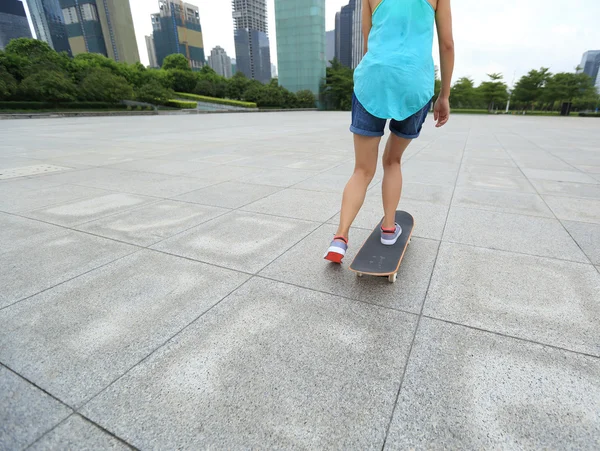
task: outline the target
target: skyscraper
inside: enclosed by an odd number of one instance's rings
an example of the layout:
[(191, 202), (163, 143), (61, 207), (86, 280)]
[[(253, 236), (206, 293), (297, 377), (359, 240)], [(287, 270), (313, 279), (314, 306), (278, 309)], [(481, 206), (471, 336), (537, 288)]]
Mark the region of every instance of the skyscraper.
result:
[(356, 7), (356, 0), (350, 0), (348, 4), (342, 8), (336, 17), (336, 57), (344, 67), (352, 68), (353, 54), (353, 27), (354, 15)]
[(582, 59), (580, 66), (580, 70), (590, 76), (595, 82), (596, 86), (600, 88), (600, 50), (591, 50), (584, 53)]
[(151, 35), (147, 36), (145, 36), (146, 45), (149, 59), (149, 67), (154, 68), (158, 68), (159, 66), (157, 61), (156, 52), (154, 41), (154, 37)]
[(269, 82), (271, 78), (271, 69), (270, 46), (268, 35), (266, 0), (232, 0), (234, 27), (234, 35), (236, 54), (237, 71), (241, 72), (249, 78), (265, 83)]
[(71, 49), (69, 43), (68, 36), (59, 0), (29, 0), (28, 5), (33, 26), (38, 39), (47, 42), (52, 48), (58, 52), (66, 52), (71, 56)]
[(315, 95), (319, 95), (320, 86), (326, 75), (325, 9), (325, 0), (275, 0), (275, 5), (279, 83), (288, 90), (295, 92), (302, 90), (311, 90)]
[(118, 62), (134, 63), (140, 60), (133, 24), (129, 0), (59, 0), (62, 11), (72, 53), (76, 55), (80, 53), (100, 53)]
[(362, 59), (364, 52), (364, 40), (362, 28), (362, 0), (355, 0), (355, 4), (353, 12), (352, 27), (352, 40), (351, 51), (352, 53), (351, 68), (355, 69)]
[(326, 32), (326, 60), (328, 68), (331, 64), (330, 63), (335, 57), (335, 30), (331, 30)]
[(3, 0), (0, 4), (0, 50), (4, 50), (10, 41), (10, 40), (23, 37), (31, 38), (32, 37), (25, 11), (22, 1), (16, 0)]
[(205, 54), (198, 6), (176, 0), (159, 0), (159, 6), (160, 12), (152, 15), (153, 34), (158, 66), (162, 66), (165, 57), (172, 54), (180, 53), (187, 57), (193, 70), (199, 70), (205, 63)]
[(227, 54), (224, 49), (217, 45), (211, 52), (211, 54), (208, 58), (208, 63), (211, 68), (218, 74), (224, 77), (228, 78), (232, 78), (232, 69), (231, 58)]

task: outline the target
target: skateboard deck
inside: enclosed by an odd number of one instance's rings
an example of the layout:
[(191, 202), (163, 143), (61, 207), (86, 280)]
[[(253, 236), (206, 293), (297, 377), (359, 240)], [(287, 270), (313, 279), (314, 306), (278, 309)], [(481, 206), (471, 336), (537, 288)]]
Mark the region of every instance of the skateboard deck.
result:
[(355, 257), (349, 268), (356, 273), (359, 277), (363, 275), (382, 276), (387, 276), (389, 281), (393, 283), (396, 281), (397, 274), (411, 238), (414, 226), (414, 218), (409, 213), (402, 211), (396, 211), (395, 220), (402, 228), (402, 233), (397, 242), (391, 246), (386, 246), (381, 243), (381, 236), (380, 229), (383, 219), (379, 223), (365, 242)]

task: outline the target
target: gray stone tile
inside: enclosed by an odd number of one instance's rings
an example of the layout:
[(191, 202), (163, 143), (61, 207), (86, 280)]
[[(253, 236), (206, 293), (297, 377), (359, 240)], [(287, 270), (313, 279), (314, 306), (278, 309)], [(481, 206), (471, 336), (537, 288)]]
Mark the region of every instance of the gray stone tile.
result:
[(507, 191), (499, 191), (470, 189), (458, 186), (454, 194), (453, 206), (474, 208), (499, 212), (504, 213), (511, 213), (554, 218), (554, 215), (539, 195), (535, 194), (523, 193)]
[(159, 201), (155, 198), (123, 193), (112, 193), (80, 199), (28, 212), (22, 214), (28, 217), (64, 226), (73, 226), (98, 219), (138, 207)]
[(544, 198), (552, 210), (559, 219), (571, 220), (584, 222), (588, 222), (600, 224), (600, 199), (587, 199), (545, 195)]
[[(338, 194), (342, 193), (352, 174), (330, 174), (328, 170), (325, 172), (307, 179), (300, 183), (294, 185), (294, 188), (316, 191), (331, 192)], [(371, 187), (380, 181), (380, 177), (376, 176), (371, 183)]]
[(311, 222), (238, 211), (236, 211), (222, 216), (155, 245), (155, 249), (246, 272), (254, 273), (263, 268), (295, 243), (303, 238), (316, 228), (320, 224)]
[(0, 449), (5, 450), (23, 449), (65, 418), (71, 413), (71, 409), (62, 404), (3, 366), (0, 366)]
[(497, 175), (482, 173), (461, 172), (458, 178), (457, 186), (475, 189), (504, 190), (529, 193), (534, 193), (535, 191), (529, 182), (524, 176)]
[(53, 430), (44, 436), (29, 449), (37, 451), (48, 450), (71, 451), (117, 450), (130, 450), (131, 448), (121, 441), (105, 432), (90, 422), (78, 415), (73, 415)]
[(265, 185), (250, 184), (237, 182), (225, 182), (220, 184), (215, 185), (190, 192), (177, 197), (177, 199), (189, 202), (226, 208), (235, 209), (243, 206), (263, 198), (280, 190), (281, 188)]
[(375, 307), (263, 279), (252, 279), (191, 327), (106, 390), (83, 409), (84, 414), (138, 448), (235, 449), (248, 448), (307, 449), (347, 448), (366, 449), (381, 448), (416, 322), (415, 316)]
[(595, 450), (600, 446), (600, 423), (597, 413), (600, 397), (598, 378), (600, 371), (600, 360), (503, 337), (430, 320), (424, 318), (420, 325), (388, 437), (386, 449), (564, 449)]
[(537, 169), (528, 169), (526, 168), (522, 170), (529, 179), (539, 179), (563, 182), (588, 183), (599, 183), (594, 178), (581, 172), (569, 171), (561, 171)]
[(54, 232), (61, 232), (64, 230), (57, 226), (30, 219), (3, 213), (0, 213), (0, 255), (12, 249), (17, 248), (22, 245), (27, 243), (33, 236), (41, 233)]
[(556, 260), (471, 247), (448, 243), (442, 243), (424, 310), (424, 314), (451, 321), (577, 351), (600, 356), (600, 343), (597, 332), (600, 328), (600, 276), (593, 266)]
[(58, 232), (39, 233), (29, 238), (24, 238), (11, 245), (0, 253), (0, 258), (9, 264), (0, 265), (0, 284), (3, 288), (0, 292), (0, 307), (4, 307), (32, 295), (112, 261), (135, 251), (134, 247), (113, 241), (73, 231), (62, 230)]
[(296, 184), (314, 175), (318, 174), (318, 172), (293, 169), (279, 169), (276, 171), (264, 169), (238, 178), (237, 181), (245, 183), (253, 183), (262, 185), (266, 185), (282, 187), (288, 187)]
[(341, 199), (341, 193), (332, 193), (293, 189), (286, 189), (258, 201), (243, 207), (243, 210), (252, 212), (269, 214), (312, 221), (325, 222), (335, 214), (340, 209)]
[(211, 266), (147, 250), (135, 254), (77, 278), (27, 300), (0, 311), (0, 360), (33, 382), (75, 408), (108, 385), (246, 280), (248, 276)]
[(72, 201), (93, 196), (99, 196), (110, 193), (109, 191), (93, 188), (66, 184), (60, 185), (53, 185), (49, 183), (50, 186), (37, 189), (32, 189), (21, 192), (14, 193), (9, 190), (0, 190), (0, 210), (8, 212), (21, 212), (39, 209), (45, 207)]
[(515, 177), (517, 178), (522, 177), (522, 173), (520, 169), (516, 167), (503, 166), (493, 165), (479, 164), (475, 164), (463, 163), (461, 169), (461, 173), (475, 174), (480, 175), (486, 175), (502, 177)]
[(355, 229), (351, 231), (350, 246), (345, 258), (343, 266), (332, 264), (324, 260), (323, 256), (336, 230), (335, 226), (325, 225), (314, 232), (263, 270), (260, 275), (282, 281), (370, 303), (416, 313), (420, 311), (428, 286), (439, 243), (435, 241), (413, 238), (400, 269), (397, 283), (391, 285), (386, 278), (367, 277), (359, 278), (345, 267), (351, 263), (371, 231)]
[(142, 246), (147, 246), (177, 234), (216, 217), (228, 212), (226, 209), (183, 202), (166, 200), (157, 202), (144, 207), (134, 209), (76, 226), (80, 230)]
[(404, 183), (402, 191), (402, 199), (406, 201), (422, 201), (442, 205), (449, 206), (451, 201), (454, 188), (449, 186), (433, 185), (418, 183)]
[(463, 161), (463, 165), (485, 165), (489, 166), (512, 167), (516, 167), (515, 163), (508, 157), (504, 157), (490, 156), (491, 157), (483, 156), (479, 156), (475, 153), (470, 153), (466, 152)]
[(454, 186), (457, 178), (457, 171), (442, 171), (434, 172), (426, 170), (416, 170), (407, 165), (403, 171), (403, 179), (405, 183), (419, 183), (435, 185)]
[(530, 181), (541, 194), (549, 194), (563, 196), (587, 198), (600, 199), (600, 185), (595, 184), (564, 182), (545, 180), (534, 180), (536, 179)]
[(581, 262), (587, 262), (586, 258), (577, 245), (556, 219), (536, 217), (471, 209), (458, 207), (451, 207), (443, 239), (447, 241), (494, 249), (503, 250)]
[(587, 223), (572, 221), (562, 221), (563, 224), (574, 239), (591, 261), (594, 264), (600, 265), (600, 224)]
[(159, 159), (145, 158), (143, 159), (133, 159), (108, 166), (112, 169), (119, 169), (128, 171), (156, 173), (170, 175), (185, 175), (197, 171), (226, 171), (228, 168), (205, 161), (186, 161)]

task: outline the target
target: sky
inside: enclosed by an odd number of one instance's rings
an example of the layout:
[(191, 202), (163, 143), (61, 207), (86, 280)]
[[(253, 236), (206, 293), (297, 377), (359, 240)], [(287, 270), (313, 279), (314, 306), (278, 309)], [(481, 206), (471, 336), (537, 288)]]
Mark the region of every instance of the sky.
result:
[[(487, 79), (486, 73), (501, 72), (508, 84), (534, 68), (549, 67), (552, 72), (571, 71), (580, 63), (584, 51), (600, 48), (600, 0), (499, 0), (494, 2), (478, 0), (452, 0), (456, 58), (455, 79), (466, 75), (478, 82)], [(187, 0), (199, 7), (206, 54), (217, 45), (224, 48), (230, 57), (235, 57), (231, 0)], [(130, 0), (140, 55), (143, 64), (149, 63), (144, 36), (152, 32), (150, 15), (158, 11), (158, 0)], [(274, 0), (267, 0), (272, 62), (277, 63)], [(326, 30), (334, 29), (336, 12), (349, 0), (326, 0)], [(436, 44), (433, 51), (436, 64), (440, 61)]]

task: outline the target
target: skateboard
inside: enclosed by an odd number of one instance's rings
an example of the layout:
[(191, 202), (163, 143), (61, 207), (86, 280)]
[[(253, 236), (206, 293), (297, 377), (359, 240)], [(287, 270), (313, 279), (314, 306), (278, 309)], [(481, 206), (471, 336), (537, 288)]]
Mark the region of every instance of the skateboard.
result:
[(394, 245), (388, 246), (382, 244), (380, 230), (383, 218), (367, 239), (355, 257), (349, 269), (357, 273), (358, 277), (365, 275), (388, 277), (389, 282), (395, 283), (397, 278), (397, 274), (411, 238), (414, 227), (414, 218), (409, 213), (402, 211), (396, 211), (395, 220), (402, 228), (402, 233), (398, 240)]

